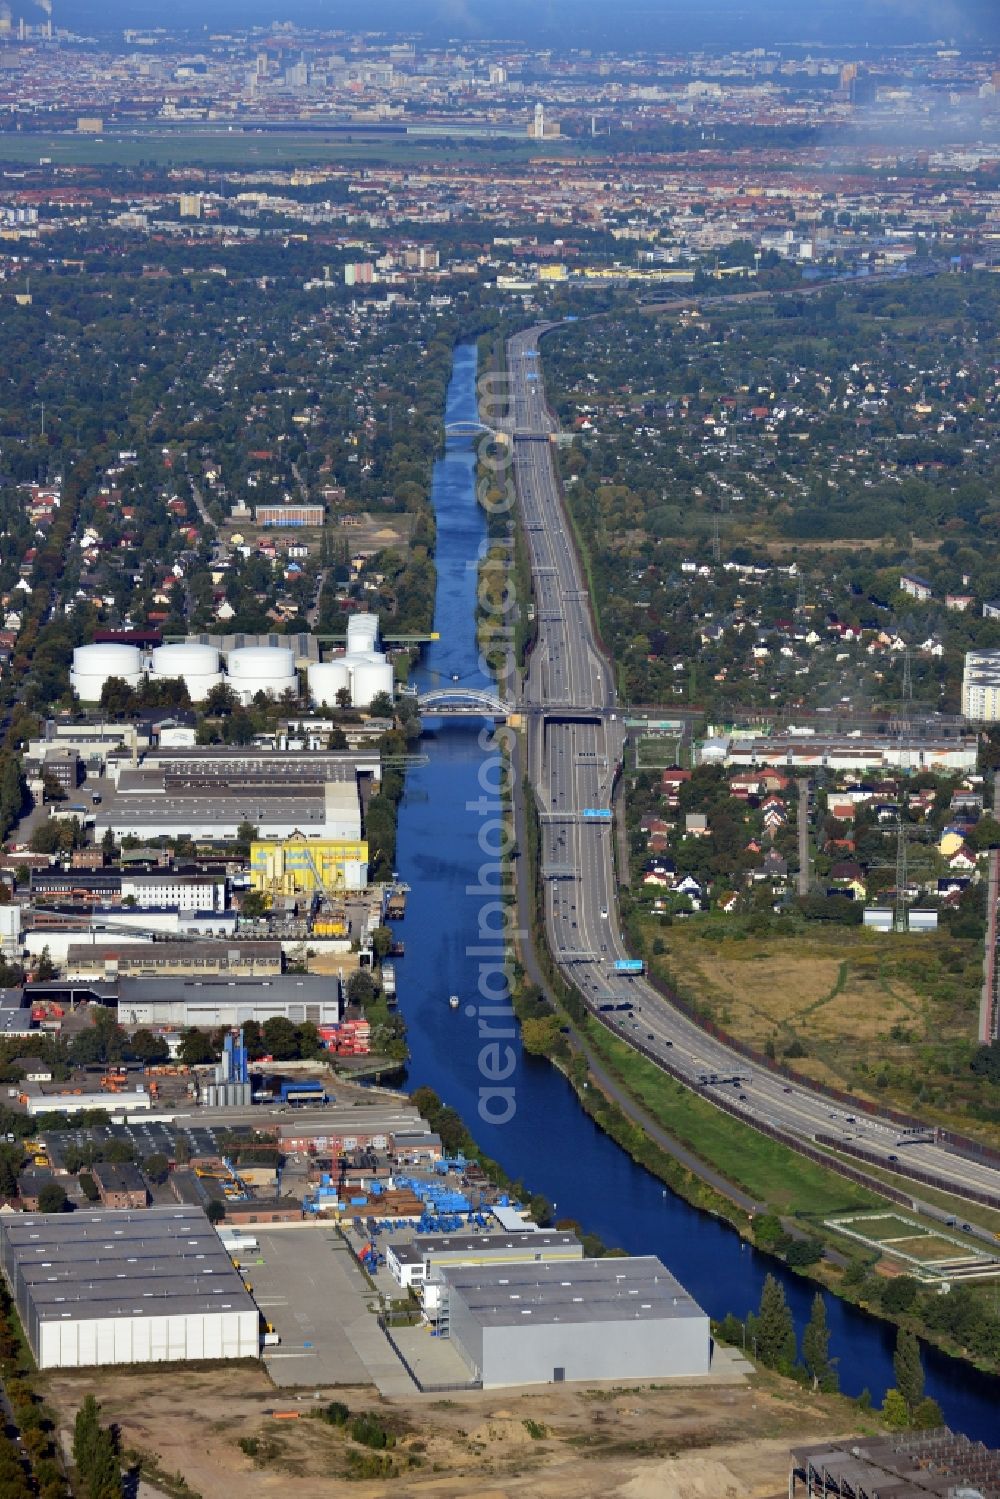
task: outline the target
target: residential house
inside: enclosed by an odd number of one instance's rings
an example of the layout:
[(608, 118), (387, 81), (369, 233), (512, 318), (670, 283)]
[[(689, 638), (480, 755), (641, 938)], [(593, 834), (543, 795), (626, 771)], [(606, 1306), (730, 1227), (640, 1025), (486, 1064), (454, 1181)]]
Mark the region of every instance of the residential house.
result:
[(768, 881), (782, 883), (788, 880), (788, 868), (787, 861), (772, 847), (765, 856), (761, 864), (752, 871), (752, 879), (757, 883)]
[(933, 597), (933, 591), (930, 583), (914, 574), (902, 574), (899, 586), (901, 591), (918, 600), (925, 601)]
[(702, 910), (703, 887), (693, 876), (687, 875), (673, 884), (674, 893), (688, 897), (693, 910)]
[(865, 899), (866, 891), (864, 872), (859, 864), (853, 861), (841, 861), (832, 866), (830, 876), (832, 883), (837, 887), (836, 894), (849, 895), (851, 899), (861, 900)]
[(677, 807), (679, 803), (679, 797), (680, 787), (691, 779), (692, 771), (675, 767), (666, 769), (661, 772), (661, 790), (667, 807)]
[(762, 814), (765, 831), (772, 839), (779, 830), (787, 824), (788, 814), (785, 805), (779, 798), (771, 796), (764, 803), (762, 807)]

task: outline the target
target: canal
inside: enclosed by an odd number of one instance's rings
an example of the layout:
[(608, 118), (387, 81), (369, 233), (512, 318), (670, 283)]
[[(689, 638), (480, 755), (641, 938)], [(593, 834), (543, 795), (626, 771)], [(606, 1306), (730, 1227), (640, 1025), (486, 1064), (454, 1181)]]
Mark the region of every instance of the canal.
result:
[[(565, 1078), (544, 1061), (524, 1055), (514, 1038), (517, 1067), (506, 1085), (513, 1088), (513, 1115), (501, 1125), (480, 1118), (479, 1038), (475, 1016), (466, 1015), (464, 1004), (476, 996), (481, 960), (476, 954), (484, 895), (467, 895), (466, 887), (480, 885), (482, 813), (466, 810), (483, 796), (479, 773), (485, 757), (478, 722), (429, 720), (422, 744), (430, 763), (409, 772), (399, 817), (397, 867), (409, 886), (405, 958), (399, 966), (400, 1007), (407, 1024), (411, 1059), (406, 1086), (428, 1085), (460, 1113), (481, 1146), (511, 1174), (554, 1204), (557, 1218), (574, 1218), (610, 1245), (638, 1254), (656, 1253), (714, 1318), (755, 1309), (768, 1270), (781, 1279), (800, 1334), (808, 1318), (815, 1287), (746, 1245), (730, 1227), (687, 1204), (634, 1162), (587, 1118)], [(475, 440), (451, 439), (434, 472), (433, 497), (437, 520), (437, 589), (435, 627), (441, 638), (429, 645), (418, 673), (418, 685), (489, 685), (478, 669), (475, 633), (476, 566), (486, 527), (475, 498)], [(894, 1329), (827, 1295), (827, 1312), (842, 1390), (855, 1396), (867, 1387), (877, 1404), (893, 1381)], [(995, 1442), (1000, 1432), (1000, 1383), (926, 1348), (924, 1355), (927, 1390), (940, 1404), (950, 1425), (982, 1440)], [(476, 347), (462, 344), (455, 353), (446, 420), (450, 423), (476, 419)], [(463, 1008), (449, 1008), (452, 993), (463, 998)]]

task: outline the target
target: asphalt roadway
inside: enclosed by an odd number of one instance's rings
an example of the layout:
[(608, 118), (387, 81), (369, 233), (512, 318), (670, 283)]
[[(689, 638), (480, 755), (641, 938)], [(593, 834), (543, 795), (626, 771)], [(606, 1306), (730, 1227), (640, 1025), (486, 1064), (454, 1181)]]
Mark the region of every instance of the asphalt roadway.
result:
[(596, 641), (586, 584), (556, 480), (550, 436), (557, 428), (546, 402), (537, 342), (552, 324), (542, 324), (512, 336), (507, 345), (510, 409), (506, 425), (513, 435), (514, 475), (534, 580), (537, 636), (520, 702), (527, 720), (527, 770), (536, 794), (540, 823), (546, 930), (554, 960), (604, 1022), (610, 1018), (600, 1005), (629, 1004), (634, 1008), (614, 1014), (614, 1030), (653, 1058), (677, 1070), (709, 1099), (721, 1098), (749, 1123), (772, 1125), (810, 1143), (818, 1133), (870, 1152), (890, 1171), (899, 1160), (930, 1173), (957, 1195), (988, 1194), (1000, 1204), (1000, 1170), (959, 1155), (934, 1136), (934, 1130), (907, 1132), (885, 1117), (833, 1103), (821, 1093), (756, 1066), (702, 1030), (639, 975), (616, 972), (615, 963), (629, 957), (618, 923), (610, 798), (624, 746), (624, 731), (616, 705), (613, 672)]

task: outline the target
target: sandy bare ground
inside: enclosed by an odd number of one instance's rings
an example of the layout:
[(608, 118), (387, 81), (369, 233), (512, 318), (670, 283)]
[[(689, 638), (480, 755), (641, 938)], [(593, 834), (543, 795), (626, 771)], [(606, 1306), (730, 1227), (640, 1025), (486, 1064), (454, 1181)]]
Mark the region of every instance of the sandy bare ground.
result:
[[(88, 1389), (100, 1400), (104, 1419), (120, 1425), (123, 1446), (155, 1456), (161, 1473), (184, 1475), (187, 1499), (266, 1499), (294, 1492), (298, 1499), (380, 1498), (388, 1493), (408, 1499), (624, 1499), (769, 1499), (787, 1493), (788, 1445), (861, 1429), (856, 1412), (844, 1401), (812, 1395), (768, 1375), (742, 1387), (652, 1387), (484, 1392), (442, 1400), (421, 1396), (408, 1401), (383, 1402), (371, 1388), (321, 1392), (321, 1401), (276, 1392), (263, 1372), (244, 1367), (227, 1370), (95, 1371), (47, 1376), (46, 1393), (67, 1427)], [(329, 1397), (343, 1400), (353, 1412), (374, 1411), (396, 1432), (392, 1476), (375, 1480), (348, 1478), (350, 1452), (367, 1454), (344, 1433), (306, 1414)], [(256, 1438), (265, 1450), (254, 1459), (239, 1448), (239, 1439)], [(301, 1410), (300, 1420), (277, 1420), (272, 1411)]]

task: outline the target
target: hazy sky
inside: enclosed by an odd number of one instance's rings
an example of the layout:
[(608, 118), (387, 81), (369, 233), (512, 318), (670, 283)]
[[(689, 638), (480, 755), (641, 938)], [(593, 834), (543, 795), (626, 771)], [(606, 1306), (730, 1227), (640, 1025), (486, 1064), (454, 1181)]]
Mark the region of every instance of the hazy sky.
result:
[[(59, 0), (53, 0), (56, 22), (89, 30), (133, 25), (176, 24), (222, 29), (230, 25), (286, 20), (328, 27), (418, 29), (436, 37), (515, 37), (538, 45), (621, 46), (647, 45), (663, 49), (710, 45), (752, 46), (792, 41), (858, 45), (942, 39), (956, 42), (1000, 45), (1000, 0), (567, 0), (364, 0), (207, 0)], [(33, 14), (31, 0), (13, 0), (13, 10)]]

